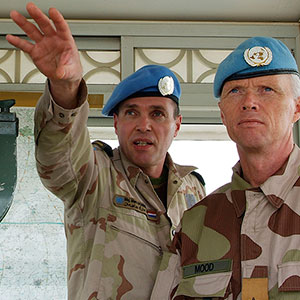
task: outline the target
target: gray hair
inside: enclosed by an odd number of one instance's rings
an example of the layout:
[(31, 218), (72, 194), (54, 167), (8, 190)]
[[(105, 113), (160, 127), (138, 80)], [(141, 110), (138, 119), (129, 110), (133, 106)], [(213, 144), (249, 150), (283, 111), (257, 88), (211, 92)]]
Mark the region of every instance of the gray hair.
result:
[(300, 97), (300, 79), (299, 75), (293, 74), (290, 75), (291, 81), (291, 85), (292, 91), (294, 95), (295, 100)]

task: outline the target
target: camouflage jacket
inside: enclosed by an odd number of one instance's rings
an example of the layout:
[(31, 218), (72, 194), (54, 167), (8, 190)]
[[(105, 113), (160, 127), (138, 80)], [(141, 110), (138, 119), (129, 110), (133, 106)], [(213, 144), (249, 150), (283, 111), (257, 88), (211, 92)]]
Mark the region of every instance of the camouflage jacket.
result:
[(70, 300), (118, 299), (126, 300), (149, 299), (160, 263), (162, 254), (171, 238), (174, 228), (179, 225), (183, 211), (203, 198), (204, 190), (198, 179), (190, 173), (196, 168), (176, 165), (167, 154), (169, 172), (168, 181), (167, 212), (155, 192), (147, 175), (126, 159), (120, 149), (108, 150), (100, 143), (91, 144), (86, 124), (88, 113), (88, 104), (85, 100), (86, 92), (82, 91), (78, 109), (66, 110), (58, 106), (51, 98), (47, 87), (37, 106), (35, 116), (36, 157), (38, 173), (44, 185), (65, 203), (65, 229), (67, 240), (68, 270), (68, 296)]
[[(155, 300), (168, 299), (228, 299), (233, 300), (242, 298), (242, 285), (243, 292), (249, 291), (248, 296), (242, 299), (250, 299), (291, 300), (300, 299), (300, 179), (299, 175), (300, 159), (300, 149), (295, 145), (288, 161), (276, 174), (272, 176), (258, 188), (253, 188), (240, 177), (240, 167), (239, 163), (234, 167), (232, 182), (222, 187), (185, 212), (180, 226), (176, 229), (176, 233), (172, 243), (171, 251), (164, 254), (151, 299)], [(266, 293), (264, 298), (257, 297), (258, 292)], [(262, 284), (263, 288), (259, 288), (256, 284)]]

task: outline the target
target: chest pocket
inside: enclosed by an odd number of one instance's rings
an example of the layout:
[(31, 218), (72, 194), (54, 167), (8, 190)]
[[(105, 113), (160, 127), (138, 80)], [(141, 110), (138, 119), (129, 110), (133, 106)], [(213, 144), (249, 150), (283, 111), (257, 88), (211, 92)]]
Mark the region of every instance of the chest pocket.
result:
[(206, 262), (185, 266), (183, 269), (183, 278), (180, 283), (176, 292), (176, 296), (184, 296), (200, 298), (211, 297), (219, 297), (223, 298), (229, 289), (230, 280), (232, 276), (231, 265), (231, 260), (222, 260), (218, 261)]
[(298, 292), (300, 291), (300, 262), (288, 262), (282, 264), (278, 266), (278, 286), (279, 292), (291, 292), (295, 291)]

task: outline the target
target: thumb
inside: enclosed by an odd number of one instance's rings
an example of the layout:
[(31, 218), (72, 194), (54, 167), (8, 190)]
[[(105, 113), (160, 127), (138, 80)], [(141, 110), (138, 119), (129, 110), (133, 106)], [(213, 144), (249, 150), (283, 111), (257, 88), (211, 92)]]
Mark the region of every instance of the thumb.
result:
[(66, 72), (64, 66), (59, 66), (56, 71), (56, 75), (58, 79), (64, 79), (64, 78), (66, 74)]

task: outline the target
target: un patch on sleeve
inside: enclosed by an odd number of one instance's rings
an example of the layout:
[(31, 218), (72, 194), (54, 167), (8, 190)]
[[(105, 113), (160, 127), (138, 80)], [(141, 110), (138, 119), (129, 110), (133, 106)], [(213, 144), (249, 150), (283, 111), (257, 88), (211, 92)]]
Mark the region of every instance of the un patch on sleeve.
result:
[(196, 204), (197, 201), (196, 200), (195, 196), (192, 194), (185, 194), (185, 199), (187, 204), (187, 208), (191, 208), (192, 206)]

